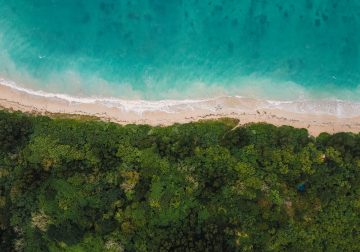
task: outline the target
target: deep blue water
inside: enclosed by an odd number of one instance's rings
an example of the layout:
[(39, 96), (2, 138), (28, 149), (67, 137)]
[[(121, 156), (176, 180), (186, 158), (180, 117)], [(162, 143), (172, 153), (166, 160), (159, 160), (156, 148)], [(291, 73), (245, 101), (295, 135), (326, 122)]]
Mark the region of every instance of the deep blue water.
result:
[(272, 98), (294, 99), (305, 94), (315, 97), (325, 97), (347, 99), (357, 99), (357, 88), (360, 81), (359, 47), (360, 41), (360, 1), (354, 0), (165, 0), (0, 0), (0, 75), (18, 83), (47, 91), (62, 92), (73, 94), (115, 96), (125, 98), (141, 97), (146, 99), (187, 98), (226, 94), (233, 95), (256, 95)]

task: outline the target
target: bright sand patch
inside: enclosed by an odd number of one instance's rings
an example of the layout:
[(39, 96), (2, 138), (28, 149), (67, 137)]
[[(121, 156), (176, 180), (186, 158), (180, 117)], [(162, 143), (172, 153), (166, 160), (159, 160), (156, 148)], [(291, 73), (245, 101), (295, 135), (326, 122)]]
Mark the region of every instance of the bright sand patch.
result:
[(76, 115), (96, 116), (103, 120), (123, 124), (170, 125), (176, 123), (183, 123), (205, 119), (212, 119), (226, 117), (239, 119), (241, 125), (253, 122), (264, 122), (276, 125), (288, 125), (300, 128), (307, 128), (310, 134), (317, 135), (322, 132), (334, 133), (338, 131), (360, 133), (360, 116), (358, 108), (358, 104), (333, 102), (273, 102), (237, 97), (223, 97), (206, 100), (178, 101), (139, 101), (93, 98), (79, 98), (62, 95), (50, 94), (11, 87), (11, 85), (0, 85), (0, 106), (7, 109), (40, 114), (51, 114), (60, 113)]

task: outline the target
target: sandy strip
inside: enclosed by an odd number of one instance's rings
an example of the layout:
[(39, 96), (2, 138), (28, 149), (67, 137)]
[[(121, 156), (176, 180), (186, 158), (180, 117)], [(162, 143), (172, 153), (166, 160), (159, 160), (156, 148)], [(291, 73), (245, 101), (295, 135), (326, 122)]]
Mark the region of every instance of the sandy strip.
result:
[(141, 112), (132, 110), (119, 106), (110, 106), (99, 101), (83, 102), (69, 101), (65, 99), (57, 97), (50, 98), (39, 95), (30, 94), (22, 90), (15, 89), (8, 86), (0, 85), (0, 107), (8, 109), (40, 114), (48, 114), (59, 113), (79, 115), (95, 116), (107, 121), (115, 122), (121, 124), (133, 124), (170, 125), (176, 123), (183, 123), (205, 119), (212, 119), (224, 117), (229, 117), (239, 119), (241, 125), (253, 122), (265, 122), (280, 126), (281, 125), (290, 125), (299, 128), (307, 128), (310, 134), (317, 135), (322, 132), (334, 133), (339, 131), (360, 133), (360, 116), (353, 116), (348, 118), (335, 116), (327, 114), (296, 113), (280, 109), (263, 106), (263, 101), (252, 99), (240, 99), (233, 97), (227, 97), (204, 101), (194, 102), (190, 105), (182, 104), (172, 104), (168, 111), (150, 110)]

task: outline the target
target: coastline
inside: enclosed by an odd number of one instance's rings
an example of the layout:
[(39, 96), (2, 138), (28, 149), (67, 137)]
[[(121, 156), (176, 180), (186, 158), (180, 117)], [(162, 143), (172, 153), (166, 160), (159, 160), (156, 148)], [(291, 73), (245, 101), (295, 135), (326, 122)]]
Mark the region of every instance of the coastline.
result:
[(24, 89), (0, 78), (0, 107), (5, 109), (18, 110), (23, 112), (48, 115), (55, 114), (64, 114), (88, 116), (93, 116), (105, 121), (109, 121), (121, 124), (148, 124), (154, 126), (164, 126), (176, 123), (184, 123), (206, 119), (214, 119), (226, 117), (238, 119), (240, 125), (255, 122), (266, 122), (277, 126), (288, 125), (298, 128), (307, 128), (310, 134), (315, 136), (323, 132), (333, 133), (340, 132), (360, 132), (360, 109), (360, 104), (342, 101), (306, 101), (286, 102), (259, 100), (234, 96), (214, 98), (205, 100), (182, 100), (176, 101), (172, 100), (166, 101), (123, 100), (112, 98), (84, 98), (68, 96), (63, 94), (54, 94)]

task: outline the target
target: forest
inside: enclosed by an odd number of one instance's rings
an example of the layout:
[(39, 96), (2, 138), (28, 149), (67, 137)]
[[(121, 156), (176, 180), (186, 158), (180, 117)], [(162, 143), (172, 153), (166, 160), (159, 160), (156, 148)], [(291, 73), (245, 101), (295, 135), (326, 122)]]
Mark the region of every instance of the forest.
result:
[(321, 134), (316, 137), (310, 136), (306, 129), (297, 129), (287, 126), (278, 127), (261, 123), (238, 126), (238, 121), (233, 119), (210, 120), (164, 127), (153, 127), (145, 125), (122, 125), (91, 119), (33, 115), (16, 112), (0, 111), (0, 251), (110, 251), (114, 252), (127, 251), (360, 251), (360, 135), (351, 133)]

